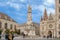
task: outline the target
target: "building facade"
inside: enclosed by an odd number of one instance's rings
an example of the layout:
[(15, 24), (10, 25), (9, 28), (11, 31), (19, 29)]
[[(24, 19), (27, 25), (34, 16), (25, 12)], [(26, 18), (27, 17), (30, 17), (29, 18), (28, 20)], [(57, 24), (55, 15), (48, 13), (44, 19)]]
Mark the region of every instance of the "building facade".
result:
[(30, 4), (28, 7), (28, 11), (27, 22), (26, 23), (21, 25), (22, 26), (21, 30), (23, 30), (24, 34), (28, 35), (29, 36), (35, 36), (35, 27), (33, 27), (32, 21), (32, 17), (31, 13), (32, 15), (32, 10)]
[(24, 32), (26, 35), (31, 36), (37, 36), (35, 35), (39, 33), (35, 33), (39, 31), (37, 30), (39, 30), (37, 24), (33, 23), (32, 20), (32, 9), (30, 5), (28, 7), (28, 11), (27, 22), (21, 25), (20, 24), (21, 32)]
[(60, 0), (55, 0), (55, 14), (50, 13), (49, 17), (47, 14), (46, 8), (44, 12), (44, 17), (41, 17), (40, 28), (40, 36), (43, 37), (60, 37)]
[(14, 31), (16, 27), (16, 29), (20, 29), (20, 25), (17, 23), (11, 18), (5, 14), (0, 12), (0, 30), (1, 28), (3, 32), (1, 33), (4, 34), (5, 34), (5, 30), (8, 29), (13, 30)]

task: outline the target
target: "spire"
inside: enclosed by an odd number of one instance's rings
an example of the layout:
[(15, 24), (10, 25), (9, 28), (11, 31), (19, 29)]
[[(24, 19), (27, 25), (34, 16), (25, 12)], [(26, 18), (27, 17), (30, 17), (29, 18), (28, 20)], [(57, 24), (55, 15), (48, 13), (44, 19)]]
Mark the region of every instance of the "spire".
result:
[(30, 4), (28, 7), (28, 18), (27, 16), (28, 20), (27, 18), (27, 23), (29, 26), (32, 22), (32, 14), (31, 16), (32, 10)]
[(50, 18), (52, 16), (51, 12), (50, 14)]
[(28, 13), (31, 13), (31, 6), (29, 4), (28, 9)]
[(41, 22), (43, 19), (41, 15), (41, 17)]
[(44, 15), (44, 20), (45, 22), (48, 18), (46, 9), (45, 8)]
[(53, 13), (50, 13), (49, 18), (49, 20), (52, 20), (53, 19), (52, 14)]

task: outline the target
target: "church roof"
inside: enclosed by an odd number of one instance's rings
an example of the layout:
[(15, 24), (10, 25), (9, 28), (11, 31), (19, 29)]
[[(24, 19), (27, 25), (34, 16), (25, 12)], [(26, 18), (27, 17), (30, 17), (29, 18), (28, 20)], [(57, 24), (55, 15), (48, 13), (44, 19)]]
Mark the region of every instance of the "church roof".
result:
[(12, 18), (5, 14), (1, 12), (0, 13), (0, 19), (2, 19), (15, 22)]

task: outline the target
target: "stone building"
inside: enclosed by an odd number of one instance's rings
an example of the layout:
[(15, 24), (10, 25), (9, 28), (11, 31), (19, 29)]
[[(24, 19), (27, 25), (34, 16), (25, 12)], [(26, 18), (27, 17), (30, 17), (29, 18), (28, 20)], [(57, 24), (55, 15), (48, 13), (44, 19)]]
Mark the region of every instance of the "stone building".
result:
[(19, 24), (16, 22), (11, 18), (7, 15), (3, 13), (0, 13), (0, 29), (3, 29), (3, 34), (4, 34), (6, 29), (10, 29), (14, 31), (14, 29), (19, 29), (21, 33), (23, 32), (29, 36), (34, 36), (38, 35), (39, 37), (39, 31), (38, 27), (39, 29), (39, 24), (32, 22), (32, 9), (30, 5), (28, 7), (28, 11), (27, 22), (23, 24)]
[(55, 14), (50, 13), (49, 17), (47, 14), (46, 8), (44, 11), (44, 15), (45, 16), (41, 17), (40, 28), (40, 36), (43, 37), (60, 37), (60, 0), (55, 0)]
[[(39, 34), (39, 28), (38, 30), (39, 26), (36, 26), (39, 24), (34, 24), (36, 23), (32, 22), (32, 9), (30, 5), (28, 7), (28, 11), (27, 22), (21, 25), (20, 24), (21, 32), (23, 32), (29, 36), (36, 36), (36, 34), (40, 35)], [(36, 33), (36, 32), (37, 32), (37, 33)]]
[(4, 30), (3, 31), (2, 34), (4, 34), (6, 29), (10, 29), (14, 31), (15, 27), (16, 29), (20, 29), (19, 25), (20, 27), (20, 25), (7, 15), (3, 13), (0, 12), (0, 29)]

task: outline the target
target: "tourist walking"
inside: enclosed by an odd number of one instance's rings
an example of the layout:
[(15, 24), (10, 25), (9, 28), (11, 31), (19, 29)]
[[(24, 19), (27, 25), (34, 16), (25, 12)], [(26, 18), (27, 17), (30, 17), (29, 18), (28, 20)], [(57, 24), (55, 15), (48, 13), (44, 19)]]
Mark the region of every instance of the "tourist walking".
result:
[(9, 33), (9, 40), (12, 40), (12, 35), (13, 34)]
[(5, 40), (9, 40), (9, 37), (8, 39), (9, 35), (7, 34), (5, 34)]
[(0, 34), (0, 38), (1, 40), (1, 36)]
[(13, 40), (14, 36), (12, 33), (12, 40)]

